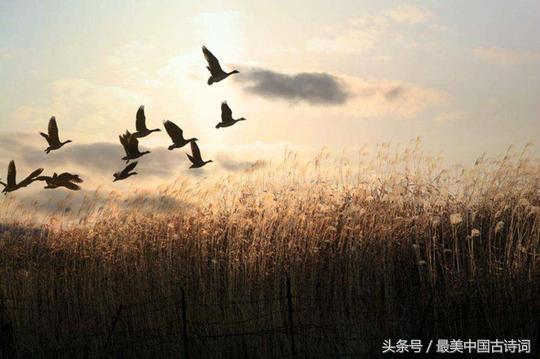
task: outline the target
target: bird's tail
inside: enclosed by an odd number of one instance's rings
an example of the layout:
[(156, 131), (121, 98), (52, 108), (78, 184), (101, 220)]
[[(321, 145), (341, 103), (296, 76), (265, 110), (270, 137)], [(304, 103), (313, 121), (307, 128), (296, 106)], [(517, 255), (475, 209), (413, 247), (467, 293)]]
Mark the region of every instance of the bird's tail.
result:
[(217, 129), (219, 129), (221, 127), (221, 123), (219, 123), (214, 127)]

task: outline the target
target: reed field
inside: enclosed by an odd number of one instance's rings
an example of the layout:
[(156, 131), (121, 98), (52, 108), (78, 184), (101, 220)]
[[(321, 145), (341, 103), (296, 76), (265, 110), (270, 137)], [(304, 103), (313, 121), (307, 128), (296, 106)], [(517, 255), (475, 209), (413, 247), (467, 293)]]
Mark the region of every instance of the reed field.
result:
[(380, 351), (384, 339), (474, 339), (478, 338), (531, 339), (534, 345), (539, 335), (540, 253), (540, 161), (527, 150), (511, 148), (498, 157), (481, 156), (471, 167), (446, 166), (441, 158), (427, 154), (416, 140), (404, 147), (381, 144), (374, 150), (336, 155), (324, 150), (311, 160), (299, 159), (290, 151), (279, 161), (259, 161), (250, 168), (227, 176), (179, 178), (154, 190), (120, 193), (102, 189), (87, 193), (82, 201), (70, 205), (70, 197), (51, 211), (25, 205), (10, 194), (0, 200), (0, 285), (3, 356), (33, 358), (159, 357), (164, 358), (283, 358), (386, 357)]

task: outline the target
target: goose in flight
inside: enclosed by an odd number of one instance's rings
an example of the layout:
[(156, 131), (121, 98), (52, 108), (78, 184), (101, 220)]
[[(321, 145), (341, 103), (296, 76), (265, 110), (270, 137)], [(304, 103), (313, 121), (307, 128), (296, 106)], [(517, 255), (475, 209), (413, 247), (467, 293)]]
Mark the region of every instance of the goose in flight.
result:
[(83, 181), (78, 175), (65, 172), (58, 175), (55, 171), (52, 177), (50, 176), (39, 176), (35, 179), (38, 180), (45, 181), (47, 185), (43, 188), (48, 189), (54, 189), (60, 187), (64, 187), (70, 190), (76, 191), (82, 188), (76, 183), (82, 183)]
[(222, 69), (218, 59), (204, 46), (202, 48), (203, 53), (208, 64), (207, 68), (211, 75), (208, 80), (208, 85), (211, 85), (212, 83), (221, 81), (233, 74), (239, 73), (239, 71), (235, 70), (227, 73)]
[(208, 163), (213, 162), (212, 160), (204, 161), (202, 159), (200, 151), (198, 146), (196, 142), (195, 141), (191, 141), (190, 146), (191, 144), (191, 150), (192, 154), (191, 155), (187, 154), (188, 159), (192, 162), (191, 169), (195, 168), (199, 168), (202, 167)]
[(137, 138), (142, 138), (148, 136), (150, 133), (155, 132), (162, 131), (158, 128), (150, 130), (149, 130), (146, 125), (146, 119), (144, 111), (144, 105), (141, 105), (138, 110), (136, 114), (136, 132), (132, 134)]
[(130, 160), (133, 160), (151, 152), (149, 151), (140, 152), (138, 146), (138, 141), (136, 137), (128, 131), (124, 134), (119, 136), (120, 142), (125, 150), (126, 156), (121, 159), (125, 160), (128, 164)]
[(173, 144), (168, 147), (169, 150), (172, 150), (176, 148), (180, 148), (184, 146), (192, 141), (196, 141), (199, 139), (195, 138), (185, 139), (183, 135), (183, 130), (176, 125), (172, 122), (167, 120), (164, 123), (165, 128), (173, 143)]
[(16, 181), (16, 168), (15, 163), (12, 159), (8, 166), (7, 183), (1, 182), (0, 180), (0, 184), (4, 186), (3, 193), (5, 194), (27, 186), (37, 179), (36, 178), (43, 172), (43, 168), (39, 168), (34, 171), (22, 181), (18, 183)]
[(59, 149), (64, 145), (73, 141), (67, 140), (63, 142), (60, 141), (58, 132), (58, 128), (55, 116), (52, 116), (49, 121), (48, 126), (48, 135), (40, 131), (40, 135), (44, 137), (48, 141), (49, 147), (44, 151), (48, 154), (50, 151)]
[(115, 182), (121, 180), (126, 179), (131, 176), (137, 174), (137, 172), (129, 172), (135, 168), (138, 162), (136, 161), (127, 165), (122, 171), (114, 173), (113, 175), (114, 179), (113, 182)]
[(230, 107), (228, 105), (226, 101), (223, 101), (221, 105), (221, 122), (214, 126), (218, 129), (221, 127), (229, 127), (233, 125), (237, 122), (240, 121), (245, 121), (246, 119), (245, 118), (233, 119), (232, 116), (232, 111)]

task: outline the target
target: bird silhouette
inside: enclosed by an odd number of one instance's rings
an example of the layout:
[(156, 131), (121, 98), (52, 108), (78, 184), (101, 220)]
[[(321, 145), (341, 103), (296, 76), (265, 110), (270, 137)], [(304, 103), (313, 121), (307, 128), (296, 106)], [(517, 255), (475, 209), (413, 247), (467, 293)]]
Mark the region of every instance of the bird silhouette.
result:
[(240, 121), (245, 121), (246, 119), (245, 118), (233, 119), (232, 116), (232, 111), (230, 107), (228, 105), (226, 101), (223, 101), (221, 105), (221, 122), (219, 123), (214, 127), (218, 128), (225, 127), (229, 127), (233, 125), (237, 122)]
[(192, 155), (186, 154), (188, 158), (192, 163), (190, 167), (190, 169), (196, 168), (200, 168), (208, 163), (213, 162), (212, 160), (204, 161), (202, 159), (200, 151), (198, 146), (196, 142), (195, 141), (191, 141), (190, 146), (191, 144), (191, 149)]
[(122, 158), (127, 164), (131, 160), (136, 159), (151, 152), (149, 151), (140, 152), (138, 146), (138, 141), (136, 137), (128, 131), (124, 134), (119, 136), (120, 142), (125, 150), (126, 156)]
[(227, 73), (222, 69), (218, 59), (204, 46), (202, 48), (203, 53), (208, 64), (207, 68), (211, 75), (207, 82), (209, 86), (213, 83), (221, 81), (233, 74), (239, 73), (239, 71), (235, 70)]
[(36, 180), (45, 181), (47, 185), (43, 188), (48, 189), (54, 189), (60, 187), (64, 187), (70, 190), (76, 191), (82, 188), (76, 183), (82, 183), (83, 181), (78, 175), (65, 172), (58, 175), (56, 172), (51, 176), (40, 176), (36, 177)]
[(183, 136), (183, 130), (174, 123), (170, 121), (165, 121), (164, 124), (166, 131), (170, 137), (173, 142), (174, 143), (167, 148), (170, 150), (172, 150), (176, 148), (180, 148), (184, 146), (192, 141), (196, 141), (199, 139), (195, 138), (185, 139)]
[(114, 173), (113, 175), (114, 179), (113, 182), (115, 182), (121, 180), (126, 179), (131, 176), (137, 174), (137, 172), (129, 172), (135, 168), (138, 162), (136, 161), (127, 165), (122, 171)]
[(67, 140), (63, 142), (60, 141), (58, 132), (58, 128), (55, 116), (52, 116), (49, 121), (48, 126), (48, 134), (42, 133), (44, 132), (39, 132), (41, 136), (42, 136), (48, 141), (49, 147), (44, 151), (48, 154), (50, 151), (59, 149), (64, 145), (73, 141)]
[(36, 178), (43, 172), (43, 168), (39, 168), (34, 171), (22, 181), (18, 183), (16, 181), (16, 168), (15, 163), (12, 159), (8, 166), (7, 179), (7, 183), (1, 182), (0, 180), (0, 184), (4, 186), (3, 193), (6, 194), (27, 186), (37, 179)]
[(158, 128), (150, 130), (149, 130), (146, 125), (146, 119), (144, 109), (144, 105), (141, 105), (138, 110), (136, 114), (136, 132), (132, 134), (137, 138), (142, 138), (147, 136), (153, 132), (157, 132), (162, 131)]

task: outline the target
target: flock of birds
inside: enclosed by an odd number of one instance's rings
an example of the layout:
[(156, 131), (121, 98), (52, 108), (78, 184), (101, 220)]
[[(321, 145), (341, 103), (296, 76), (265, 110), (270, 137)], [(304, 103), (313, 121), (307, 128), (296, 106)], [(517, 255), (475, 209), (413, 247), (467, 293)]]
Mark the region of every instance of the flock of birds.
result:
[[(126, 161), (127, 165), (124, 169), (113, 174), (113, 182), (126, 179), (138, 173), (134, 171), (138, 161), (130, 162), (151, 152), (149, 151), (139, 151), (139, 138), (144, 138), (152, 133), (161, 131), (161, 129), (148, 129), (146, 125), (146, 118), (144, 110), (144, 106), (140, 106), (136, 114), (136, 132), (131, 133), (127, 130), (118, 137), (126, 155), (121, 159)], [(78, 175), (65, 172), (59, 174), (55, 173), (51, 176), (45, 176), (41, 175), (44, 169), (40, 168), (35, 170), (22, 181), (17, 182), (15, 161), (11, 160), (8, 166), (7, 183), (0, 181), (4, 188), (2, 192), (6, 194), (27, 186), (35, 181), (42, 181), (46, 183), (45, 189), (51, 189), (62, 187), (72, 190), (79, 190), (83, 181)], [(201, 168), (213, 160), (203, 160), (197, 142), (197, 138), (186, 139), (181, 128), (171, 121), (164, 121), (164, 127), (172, 142), (168, 149), (172, 150), (183, 147), (189, 143), (191, 147), (191, 154), (186, 154), (191, 163), (190, 168)], [(211, 75), (207, 82), (208, 86), (221, 81), (233, 74), (240, 73), (236, 70), (225, 72), (222, 68), (218, 59), (203, 45), (202, 50), (208, 64), (207, 68)], [(39, 132), (49, 145), (44, 152), (48, 154), (52, 151), (58, 150), (67, 144), (72, 142), (71, 140), (61, 141), (59, 137), (58, 125), (54, 116), (48, 122), (48, 133)], [(222, 127), (229, 127), (240, 121), (244, 122), (245, 118), (233, 119), (231, 109), (225, 100), (221, 105), (221, 121), (214, 127), (218, 129)]]

